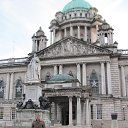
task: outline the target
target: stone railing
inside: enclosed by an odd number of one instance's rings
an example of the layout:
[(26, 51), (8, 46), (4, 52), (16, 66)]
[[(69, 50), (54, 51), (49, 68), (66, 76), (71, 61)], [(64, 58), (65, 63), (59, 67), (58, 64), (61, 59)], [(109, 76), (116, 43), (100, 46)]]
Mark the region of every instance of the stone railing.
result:
[(124, 55), (128, 55), (128, 49), (119, 49), (118, 52), (119, 53)]
[(22, 63), (27, 61), (28, 59), (28, 57), (23, 57), (25, 58), (12, 58), (0, 60), (0, 64), (4, 64), (17, 63)]

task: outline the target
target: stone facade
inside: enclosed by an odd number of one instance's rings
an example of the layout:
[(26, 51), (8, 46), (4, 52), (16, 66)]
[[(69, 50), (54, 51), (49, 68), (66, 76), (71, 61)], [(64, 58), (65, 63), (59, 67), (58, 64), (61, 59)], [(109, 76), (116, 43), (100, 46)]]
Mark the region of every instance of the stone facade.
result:
[[(121, 50), (117, 48), (118, 43), (113, 41), (113, 30), (107, 22), (103, 21), (96, 8), (84, 9), (79, 8), (78, 10), (72, 10), (65, 12), (57, 12), (54, 19), (51, 21), (49, 29), (51, 33), (50, 46), (47, 47), (47, 38), (41, 28), (32, 37), (33, 42), (32, 51), (27, 58), (15, 58), (0, 60), (0, 127), (10, 126), (14, 126), (17, 118), (16, 115), (16, 105), (19, 101), (23, 101), (27, 97), (31, 98), (35, 103), (41, 94), (40, 89), (44, 91), (51, 104), (50, 110), (51, 127), (61, 128), (62, 127), (71, 127), (100, 128), (104, 127), (105, 128), (111, 127), (111, 113), (118, 113), (118, 128), (126, 128), (128, 124), (128, 51), (126, 50)], [(38, 85), (38, 92), (35, 91), (35, 95), (27, 93), (27, 83), (32, 84), (34, 83), (36, 89), (36, 81)], [(34, 101), (34, 95), (36, 96), (36, 100)], [(74, 0), (79, 2), (82, 0)]]

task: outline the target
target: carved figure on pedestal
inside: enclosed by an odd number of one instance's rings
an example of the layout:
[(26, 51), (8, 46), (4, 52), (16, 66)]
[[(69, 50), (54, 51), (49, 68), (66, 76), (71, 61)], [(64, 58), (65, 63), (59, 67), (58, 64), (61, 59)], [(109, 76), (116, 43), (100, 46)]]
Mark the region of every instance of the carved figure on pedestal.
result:
[(47, 97), (45, 97), (45, 93), (43, 92), (42, 91), (42, 96), (39, 97), (40, 107), (41, 109), (46, 110), (50, 107), (50, 103)]
[(28, 66), (27, 75), (28, 81), (37, 80), (41, 79), (40, 78), (40, 68), (41, 70), (40, 65), (40, 61), (38, 57), (37, 58), (36, 54), (34, 54), (34, 59), (33, 57)]
[(22, 101), (18, 102), (17, 107), (19, 109), (38, 109), (39, 108), (38, 105), (36, 105), (30, 98), (27, 102), (26, 101), (24, 105)]

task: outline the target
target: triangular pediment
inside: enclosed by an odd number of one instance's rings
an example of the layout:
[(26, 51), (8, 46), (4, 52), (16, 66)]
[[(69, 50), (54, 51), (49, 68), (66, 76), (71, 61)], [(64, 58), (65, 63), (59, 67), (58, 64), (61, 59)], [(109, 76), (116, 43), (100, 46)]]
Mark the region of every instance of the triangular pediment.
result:
[(67, 37), (69, 38), (65, 38), (51, 45), (38, 53), (39, 56), (43, 58), (55, 57), (59, 57), (74, 56), (89, 55), (105, 54), (110, 54), (113, 52), (109, 50), (90, 43), (85, 42), (73, 37)]

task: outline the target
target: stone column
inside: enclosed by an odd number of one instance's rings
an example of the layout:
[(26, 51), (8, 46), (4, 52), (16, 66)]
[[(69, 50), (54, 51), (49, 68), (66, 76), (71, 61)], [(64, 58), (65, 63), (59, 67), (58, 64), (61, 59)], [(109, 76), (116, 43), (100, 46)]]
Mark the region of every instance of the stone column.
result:
[(73, 26), (71, 26), (70, 29), (70, 36), (73, 36)]
[(84, 27), (85, 29), (84, 41), (87, 41), (87, 26)]
[[(24, 82), (27, 83), (27, 72), (25, 72), (24, 75)], [(26, 94), (26, 86), (27, 85), (23, 84), (23, 94)]]
[(77, 126), (80, 126), (81, 124), (81, 102), (80, 97), (77, 97)]
[(11, 73), (10, 84), (10, 88), (9, 99), (12, 99), (13, 97), (13, 88), (14, 90), (13, 85), (14, 73)]
[(78, 26), (78, 39), (80, 39), (80, 26)]
[(80, 70), (80, 64), (77, 64), (77, 78), (81, 84), (81, 76), (80, 73), (81, 75)]
[(7, 73), (6, 85), (5, 98), (6, 99), (8, 100), (9, 98), (9, 87), (10, 79), (10, 75), (11, 74)]
[(90, 112), (90, 108), (89, 99), (87, 97), (86, 102), (86, 127), (89, 128), (91, 127), (91, 123)]
[(109, 37), (109, 43), (112, 44), (111, 36), (112, 37), (111, 32), (110, 31), (109, 35), (110, 39)]
[(72, 97), (70, 95), (69, 100), (69, 126), (72, 126), (73, 125), (72, 114), (73, 116), (72, 111)]
[(35, 40), (35, 51), (38, 51), (37, 46), (37, 40)]
[(103, 44), (105, 44), (105, 33), (102, 33), (102, 36)]
[(58, 74), (57, 73), (57, 65), (54, 65), (54, 75)]
[(52, 31), (50, 31), (50, 46), (52, 43)]
[(60, 123), (61, 121), (61, 109), (59, 104), (57, 104), (57, 123)]
[(59, 65), (59, 74), (63, 74), (63, 66), (61, 65)]
[(55, 103), (55, 115), (54, 120), (56, 124), (57, 122), (57, 103)]
[(104, 62), (101, 62), (101, 82), (102, 90), (102, 94), (106, 94), (106, 90), (105, 79), (105, 71)]
[(85, 110), (86, 106), (85, 99), (83, 103), (83, 107), (82, 116), (83, 114), (82, 119), (83, 117), (82, 121), (82, 125), (85, 125), (85, 117), (86, 111)]
[(36, 48), (35, 39), (33, 39), (32, 51), (33, 52), (37, 51), (34, 49)]
[(83, 79), (83, 86), (86, 86), (86, 64), (84, 64), (86, 63), (82, 64), (82, 70), (83, 74), (82, 72), (83, 77), (82, 81)]
[(111, 33), (111, 42), (113, 45), (113, 33)]
[(107, 33), (107, 42), (109, 45), (109, 33)]
[(55, 43), (55, 33), (56, 31), (57, 30), (53, 29), (53, 43)]
[(51, 124), (54, 125), (55, 121), (55, 103), (53, 101), (51, 104)]
[(67, 29), (65, 27), (64, 32), (64, 37), (67, 37)]
[(61, 40), (62, 39), (61, 30), (60, 28), (59, 33), (59, 40)]
[(113, 44), (113, 33), (110, 32), (110, 44)]
[(97, 36), (96, 34), (97, 38), (98, 40), (98, 28), (99, 30), (98, 25), (97, 23), (96, 28), (96, 32)]
[(124, 70), (124, 66), (121, 66), (121, 74), (122, 86), (122, 96), (124, 96), (125, 98), (126, 94), (126, 90), (125, 77)]
[(111, 79), (111, 75), (110, 62), (107, 62), (107, 80), (108, 90), (108, 94), (112, 94), (112, 90)]

